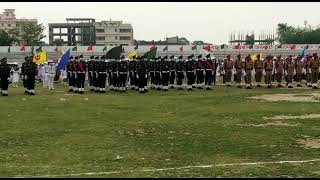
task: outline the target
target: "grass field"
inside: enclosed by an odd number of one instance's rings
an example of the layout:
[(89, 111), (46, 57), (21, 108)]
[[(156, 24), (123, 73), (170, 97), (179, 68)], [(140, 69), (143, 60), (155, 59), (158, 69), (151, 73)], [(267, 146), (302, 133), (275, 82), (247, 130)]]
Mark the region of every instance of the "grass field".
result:
[[(213, 91), (197, 90), (192, 92), (172, 90), (165, 92), (153, 90), (145, 94), (140, 94), (131, 90), (124, 94), (109, 92), (105, 94), (98, 94), (87, 92), (83, 95), (71, 95), (66, 92), (66, 87), (59, 86), (52, 92), (37, 85), (36, 96), (25, 96), (21, 87), (16, 89), (10, 88), (8, 97), (0, 97), (0, 177), (110, 177), (320, 177), (320, 152), (318, 148), (307, 148), (298, 141), (310, 138), (320, 139), (320, 118), (308, 119), (283, 119), (277, 120), (263, 118), (281, 115), (288, 115), (297, 116), (318, 113), (320, 109), (319, 102), (271, 102), (245, 98), (251, 96), (276, 93), (320, 93), (320, 90), (266, 88), (238, 89), (234, 87), (216, 86)], [(118, 154), (123, 158), (119, 160), (115, 159)], [(268, 123), (276, 123), (272, 125), (262, 125)], [(294, 163), (290, 161), (302, 161)]]

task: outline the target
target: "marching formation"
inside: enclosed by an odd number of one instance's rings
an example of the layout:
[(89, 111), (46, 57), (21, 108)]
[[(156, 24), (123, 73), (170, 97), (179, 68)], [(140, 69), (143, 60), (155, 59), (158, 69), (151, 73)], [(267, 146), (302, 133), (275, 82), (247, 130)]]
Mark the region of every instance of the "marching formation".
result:
[(209, 54), (204, 57), (200, 55), (196, 57), (193, 53), (184, 60), (182, 56), (178, 57), (171, 56), (157, 57), (149, 59), (143, 56), (134, 56), (132, 60), (127, 59), (123, 56), (119, 59), (107, 59), (105, 55), (101, 56), (92, 56), (86, 61), (82, 55), (75, 57), (71, 56), (64, 69), (60, 71), (57, 68), (57, 63), (51, 61), (38, 65), (32, 61), (33, 56), (26, 57), (20, 69), (16, 64), (11, 68), (7, 63), (7, 58), (2, 58), (0, 65), (1, 95), (8, 96), (8, 92), (9, 79), (14, 87), (18, 86), (19, 75), (21, 77), (25, 90), (25, 94), (31, 95), (35, 95), (35, 83), (37, 76), (43, 84), (43, 88), (54, 89), (54, 80), (60, 73), (60, 80), (69, 87), (69, 92), (83, 94), (87, 85), (91, 92), (102, 93), (106, 93), (107, 89), (117, 92), (125, 92), (129, 88), (133, 89), (142, 93), (148, 92), (149, 88), (159, 90), (167, 91), (171, 88), (176, 88), (183, 91), (183, 85), (185, 82), (189, 91), (195, 88), (202, 89), (211, 90), (213, 85), (215, 85), (218, 78), (222, 77), (222, 83), (229, 87), (234, 83), (239, 89), (243, 80), (247, 89), (252, 89), (254, 80), (257, 87), (261, 87), (264, 83), (268, 88), (272, 88), (272, 82), (276, 82), (277, 87), (283, 87), (282, 83), (285, 82), (288, 88), (293, 88), (293, 82), (296, 82), (298, 88), (302, 86), (302, 80), (305, 80), (308, 87), (317, 88), (319, 77), (319, 59), (316, 53), (312, 55), (309, 54), (304, 57), (299, 56), (295, 57), (289, 56), (285, 58), (279, 56), (275, 57), (268, 55), (264, 61), (258, 53), (255, 60), (252, 60), (251, 55), (247, 55), (243, 60), (239, 53), (234, 61), (229, 53), (224, 60), (218, 60)]

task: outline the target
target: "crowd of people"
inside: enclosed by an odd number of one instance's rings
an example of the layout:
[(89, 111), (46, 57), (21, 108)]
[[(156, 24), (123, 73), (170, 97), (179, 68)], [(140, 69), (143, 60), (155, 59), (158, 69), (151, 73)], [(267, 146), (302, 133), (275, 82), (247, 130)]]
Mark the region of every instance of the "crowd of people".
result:
[(242, 59), (240, 53), (235, 60), (231, 59), (231, 55), (229, 53), (224, 60), (219, 60), (209, 54), (204, 57), (192, 54), (185, 59), (181, 56), (177, 57), (172, 56), (156, 57), (149, 59), (142, 56), (135, 57), (131, 60), (126, 59), (123, 55), (120, 59), (107, 59), (106, 56), (92, 56), (88, 59), (84, 59), (82, 55), (75, 57), (71, 56), (65, 68), (61, 70), (57, 70), (57, 63), (53, 61), (49, 61), (38, 65), (32, 61), (32, 56), (26, 57), (20, 69), (16, 63), (12, 66), (8, 66), (6, 58), (1, 59), (0, 68), (1, 92), (3, 96), (8, 96), (8, 85), (10, 81), (13, 87), (18, 87), (19, 76), (21, 77), (25, 90), (25, 94), (34, 95), (35, 80), (37, 79), (43, 84), (42, 88), (54, 89), (54, 85), (55, 79), (61, 81), (65, 85), (69, 87), (69, 92), (83, 94), (87, 85), (91, 92), (106, 93), (107, 88), (111, 91), (124, 92), (129, 88), (134, 89), (142, 93), (146, 92), (150, 89), (154, 89), (166, 91), (170, 88), (176, 88), (183, 91), (183, 83), (186, 82), (189, 91), (195, 88), (202, 89), (211, 90), (216, 83), (217, 78), (222, 78), (222, 83), (229, 87), (234, 83), (238, 89), (244, 79), (246, 89), (252, 89), (254, 80), (257, 87), (261, 87), (264, 83), (268, 88), (272, 88), (272, 82), (276, 81), (277, 87), (283, 87), (283, 81), (288, 88), (293, 88), (293, 81), (298, 88), (303, 85), (302, 81), (305, 80), (308, 87), (317, 88), (319, 77), (319, 59), (316, 53), (312, 55), (308, 54), (304, 57), (299, 56), (295, 57), (289, 56), (284, 58), (281, 56), (274, 57), (269, 54), (265, 59), (261, 59), (259, 54), (254, 62), (249, 55)]

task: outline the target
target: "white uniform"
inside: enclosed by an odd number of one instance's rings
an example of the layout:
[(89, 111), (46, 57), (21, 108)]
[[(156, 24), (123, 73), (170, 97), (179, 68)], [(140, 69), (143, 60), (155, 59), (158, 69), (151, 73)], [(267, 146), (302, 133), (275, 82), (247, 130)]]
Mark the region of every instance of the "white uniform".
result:
[(48, 82), (49, 82), (48, 78), (49, 80), (49, 76), (50, 66), (47, 64), (45, 64), (44, 67), (44, 72), (43, 70), (44, 75), (43, 86), (43, 88), (48, 88), (49, 86)]
[(20, 69), (18, 68), (15, 69), (14, 67), (11, 68), (12, 76), (12, 83), (13, 87), (18, 87), (19, 77), (20, 73)]
[(49, 90), (54, 89), (54, 79), (56, 72), (56, 67), (52, 62), (49, 66), (49, 73), (48, 84)]

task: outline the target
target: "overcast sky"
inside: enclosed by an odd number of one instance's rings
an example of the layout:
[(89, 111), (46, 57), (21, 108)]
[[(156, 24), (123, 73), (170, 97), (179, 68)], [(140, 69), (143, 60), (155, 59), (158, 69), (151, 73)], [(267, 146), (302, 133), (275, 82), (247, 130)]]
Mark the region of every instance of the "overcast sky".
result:
[[(4, 9), (16, 9), (16, 14), (17, 18), (35, 18), (46, 27), (45, 34), (48, 36), (48, 23), (55, 23), (66, 22), (65, 18), (94, 18), (98, 21), (107, 20), (122, 20), (126, 23), (131, 23), (134, 30), (134, 38), (138, 40), (163, 40), (166, 36), (169, 37), (175, 36), (184, 37), (191, 41), (196, 40), (203, 40), (215, 44), (228, 43), (230, 32), (249, 31), (255, 30), (256, 33), (263, 31), (276, 31), (277, 23), (286, 22), (290, 25), (297, 26), (304, 26), (304, 21), (307, 20), (309, 25), (316, 26), (320, 24), (319, 12), (320, 8), (320, 3), (316, 2), (306, 2), (302, 3), (292, 2), (254, 2), (198, 2), (116, 2), (69, 2), (65, 3), (61, 2), (0, 2), (0, 12)], [(44, 40), (48, 43), (48, 37)]]

